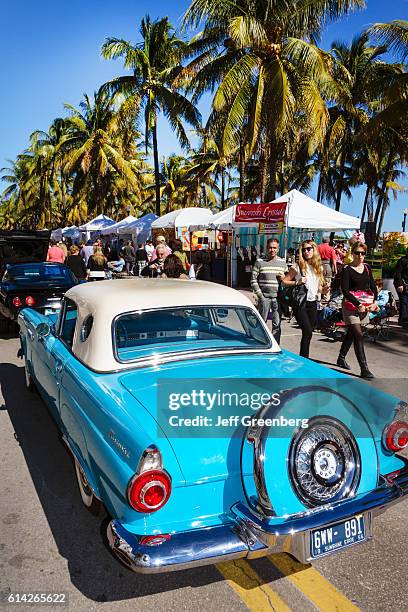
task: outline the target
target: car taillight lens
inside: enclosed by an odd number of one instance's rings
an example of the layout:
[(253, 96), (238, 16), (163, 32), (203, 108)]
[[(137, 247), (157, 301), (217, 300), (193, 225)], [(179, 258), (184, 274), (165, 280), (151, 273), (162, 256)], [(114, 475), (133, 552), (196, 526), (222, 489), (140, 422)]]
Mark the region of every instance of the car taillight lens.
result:
[(385, 430), (383, 437), (383, 442), (386, 449), (393, 452), (398, 452), (404, 449), (408, 446), (408, 422), (400, 420), (392, 422)]
[(169, 534), (158, 534), (154, 535), (143, 536), (139, 539), (139, 543), (142, 545), (147, 546), (158, 546), (171, 539), (171, 535)]
[(20, 296), (19, 298), (18, 296), (13, 299), (13, 304), (15, 307), (19, 307), (22, 306), (22, 302), (20, 298)]
[(26, 305), (30, 307), (34, 305), (35, 303), (35, 299), (31, 296), (27, 296), (25, 299), (25, 301)]
[(128, 499), (131, 507), (140, 512), (150, 513), (158, 510), (165, 505), (169, 498), (171, 493), (171, 480), (168, 474), (163, 470), (148, 470), (132, 478), (129, 484), (128, 491)]

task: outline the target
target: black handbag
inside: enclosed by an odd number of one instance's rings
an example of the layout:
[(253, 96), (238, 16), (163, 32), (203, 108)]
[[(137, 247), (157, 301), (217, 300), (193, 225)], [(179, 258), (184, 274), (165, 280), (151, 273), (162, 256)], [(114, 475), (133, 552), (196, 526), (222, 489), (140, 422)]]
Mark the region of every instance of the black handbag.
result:
[(288, 312), (288, 307), (292, 308), (295, 313), (297, 311), (305, 305), (307, 296), (307, 289), (304, 283), (297, 285), (286, 286), (282, 283), (279, 283), (277, 295), (277, 300), (281, 307), (283, 314), (286, 316), (285, 312)]

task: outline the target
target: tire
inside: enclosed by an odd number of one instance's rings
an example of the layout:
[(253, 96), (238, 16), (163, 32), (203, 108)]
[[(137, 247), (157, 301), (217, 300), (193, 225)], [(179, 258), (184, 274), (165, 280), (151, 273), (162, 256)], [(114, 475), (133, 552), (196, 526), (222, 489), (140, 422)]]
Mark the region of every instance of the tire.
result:
[(29, 368), (28, 363), (26, 358), (25, 361), (24, 367), (25, 373), (25, 384), (26, 388), (30, 393), (34, 393), (36, 390), (36, 386), (32, 378)]
[(82, 502), (89, 511), (95, 516), (99, 515), (102, 510), (102, 504), (100, 500), (95, 496), (91, 486), (90, 485), (83, 470), (78, 461), (74, 458), (75, 466), (75, 471)]

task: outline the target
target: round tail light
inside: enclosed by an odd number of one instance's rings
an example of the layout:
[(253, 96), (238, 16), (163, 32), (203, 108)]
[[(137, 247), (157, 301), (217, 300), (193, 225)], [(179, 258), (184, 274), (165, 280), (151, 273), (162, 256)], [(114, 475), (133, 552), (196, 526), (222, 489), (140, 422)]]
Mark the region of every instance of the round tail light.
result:
[(404, 450), (408, 445), (408, 422), (400, 420), (393, 422), (385, 429), (383, 439), (384, 445), (387, 450), (394, 452), (398, 452)]
[(17, 308), (22, 306), (22, 302), (20, 298), (18, 296), (14, 298), (12, 303), (13, 303), (14, 306), (17, 307)]
[(169, 498), (171, 493), (171, 480), (168, 474), (162, 470), (148, 470), (137, 476), (133, 477), (128, 486), (128, 499), (131, 506), (137, 511), (147, 513), (155, 512), (165, 505)]
[(35, 303), (35, 299), (31, 296), (27, 296), (25, 299), (25, 301), (26, 305), (30, 307), (34, 305)]

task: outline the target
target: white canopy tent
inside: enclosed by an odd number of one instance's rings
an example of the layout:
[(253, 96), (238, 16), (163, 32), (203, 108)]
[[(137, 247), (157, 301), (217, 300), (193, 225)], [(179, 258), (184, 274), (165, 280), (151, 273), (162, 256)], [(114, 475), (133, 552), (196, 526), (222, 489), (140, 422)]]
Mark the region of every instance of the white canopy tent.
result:
[(134, 237), (134, 239), (138, 238), (138, 241), (143, 242), (149, 237), (151, 230), (152, 223), (159, 217), (153, 213), (148, 213), (126, 225), (119, 228), (118, 233), (120, 235), (130, 235)]
[[(355, 230), (360, 228), (360, 219), (337, 211), (318, 202), (296, 190), (292, 190), (272, 202), (276, 203), (283, 202), (288, 202), (286, 217), (286, 226), (290, 228), (325, 231)], [(252, 222), (243, 223), (235, 222), (235, 214), (236, 204), (214, 215), (211, 220), (210, 227), (215, 229), (224, 230), (229, 230), (235, 228), (250, 227), (254, 225)]]
[(65, 238), (78, 239), (80, 235), (80, 229), (74, 225), (71, 226), (67, 226), (63, 228), (59, 228), (51, 232), (51, 239), (59, 241)]
[(156, 219), (151, 225), (152, 229), (176, 229), (185, 227), (192, 231), (198, 227), (208, 228), (213, 216), (211, 210), (207, 208), (191, 207), (182, 209), (178, 209)]
[(291, 228), (326, 231), (335, 231), (360, 229), (360, 218), (342, 213), (320, 203), (295, 189), (274, 200), (273, 203), (288, 202), (287, 215), (288, 213), (287, 226)]
[(115, 221), (107, 216), (102, 214), (100, 214), (95, 218), (85, 224), (78, 227), (82, 231), (98, 231), (108, 226), (114, 225)]
[(126, 228), (128, 225), (138, 220), (137, 219), (137, 218), (132, 215), (130, 215), (118, 222), (113, 224), (114, 225), (109, 225), (101, 230), (101, 235), (118, 234), (120, 229), (124, 227)]

